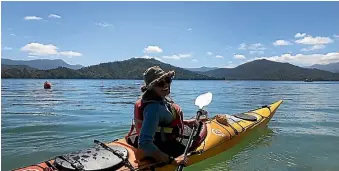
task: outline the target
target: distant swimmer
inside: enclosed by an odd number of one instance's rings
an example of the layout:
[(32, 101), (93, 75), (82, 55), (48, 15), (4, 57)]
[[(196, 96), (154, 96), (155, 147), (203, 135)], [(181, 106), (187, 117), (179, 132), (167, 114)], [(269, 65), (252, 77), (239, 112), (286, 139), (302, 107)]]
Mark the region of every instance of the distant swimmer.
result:
[(44, 89), (51, 89), (51, 83), (50, 83), (46, 81), (44, 84)]

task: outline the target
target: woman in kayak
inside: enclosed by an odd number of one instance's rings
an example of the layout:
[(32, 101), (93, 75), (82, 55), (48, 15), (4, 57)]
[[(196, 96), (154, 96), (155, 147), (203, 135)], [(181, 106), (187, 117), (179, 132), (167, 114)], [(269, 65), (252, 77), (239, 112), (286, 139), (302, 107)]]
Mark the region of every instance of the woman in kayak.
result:
[[(170, 94), (170, 86), (174, 75), (174, 71), (164, 72), (158, 65), (147, 69), (144, 73), (144, 80), (145, 84), (141, 89), (143, 93), (142, 98), (135, 103), (134, 116), (135, 126), (137, 138), (137, 147), (143, 151), (143, 157), (151, 157), (162, 162), (179, 165), (180, 164), (186, 164), (187, 162), (186, 158), (182, 155), (186, 147), (178, 141), (182, 135), (184, 124), (191, 125), (198, 123), (194, 120), (189, 120), (183, 121), (182, 111), (178, 105), (174, 104), (172, 100), (168, 99), (168, 95)], [(133, 126), (130, 133), (134, 130), (134, 126)]]

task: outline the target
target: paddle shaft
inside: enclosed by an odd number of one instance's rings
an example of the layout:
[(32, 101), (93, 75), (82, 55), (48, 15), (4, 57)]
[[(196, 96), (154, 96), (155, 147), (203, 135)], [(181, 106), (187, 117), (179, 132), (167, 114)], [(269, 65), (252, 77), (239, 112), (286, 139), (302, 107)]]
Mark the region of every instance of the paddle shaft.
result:
[[(195, 133), (199, 126), (194, 124), (193, 126), (193, 130), (190, 135), (187, 146), (186, 147), (184, 152), (184, 156), (186, 159), (188, 151), (191, 146), (193, 141), (193, 137), (195, 134)], [(197, 113), (196, 121), (199, 120), (200, 117), (202, 113), (199, 109), (199, 111)], [(182, 171), (184, 166), (183, 164), (182, 164), (178, 166), (177, 171)]]

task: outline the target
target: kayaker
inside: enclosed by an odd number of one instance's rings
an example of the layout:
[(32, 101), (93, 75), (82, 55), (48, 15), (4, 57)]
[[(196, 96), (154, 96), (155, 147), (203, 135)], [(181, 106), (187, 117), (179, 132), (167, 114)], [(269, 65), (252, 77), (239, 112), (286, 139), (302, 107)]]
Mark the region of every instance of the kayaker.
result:
[(51, 83), (50, 83), (47, 81), (45, 81), (44, 85), (44, 89), (50, 89), (51, 87)]
[(136, 102), (134, 112), (135, 112), (134, 117), (135, 126), (132, 127), (129, 135), (131, 135), (135, 127), (136, 131), (133, 135), (138, 136), (134, 143), (137, 143), (138, 148), (142, 150), (145, 157), (151, 157), (159, 161), (178, 165), (181, 164), (187, 164), (187, 161), (183, 155), (185, 146), (178, 141), (183, 130), (184, 124), (191, 125), (198, 123), (194, 120), (183, 120), (183, 113), (178, 105), (173, 102), (168, 96), (170, 93), (170, 86), (175, 73), (174, 71), (165, 72), (158, 66), (152, 66), (143, 73), (145, 85), (140, 89), (143, 93), (142, 98)]

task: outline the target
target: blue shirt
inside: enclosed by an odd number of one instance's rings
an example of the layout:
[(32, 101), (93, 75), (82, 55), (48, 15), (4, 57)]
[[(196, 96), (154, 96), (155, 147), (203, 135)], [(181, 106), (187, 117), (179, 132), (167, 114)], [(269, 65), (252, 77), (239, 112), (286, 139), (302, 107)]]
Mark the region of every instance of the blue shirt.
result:
[(151, 156), (152, 153), (158, 150), (157, 146), (153, 143), (154, 137), (155, 134), (159, 125), (161, 126), (165, 126), (169, 125), (172, 121), (173, 120), (173, 116), (167, 107), (165, 102), (158, 102), (154, 103), (151, 103), (146, 106), (143, 111), (143, 120), (142, 127), (140, 133), (139, 140), (138, 144), (140, 149), (144, 151), (146, 156)]

